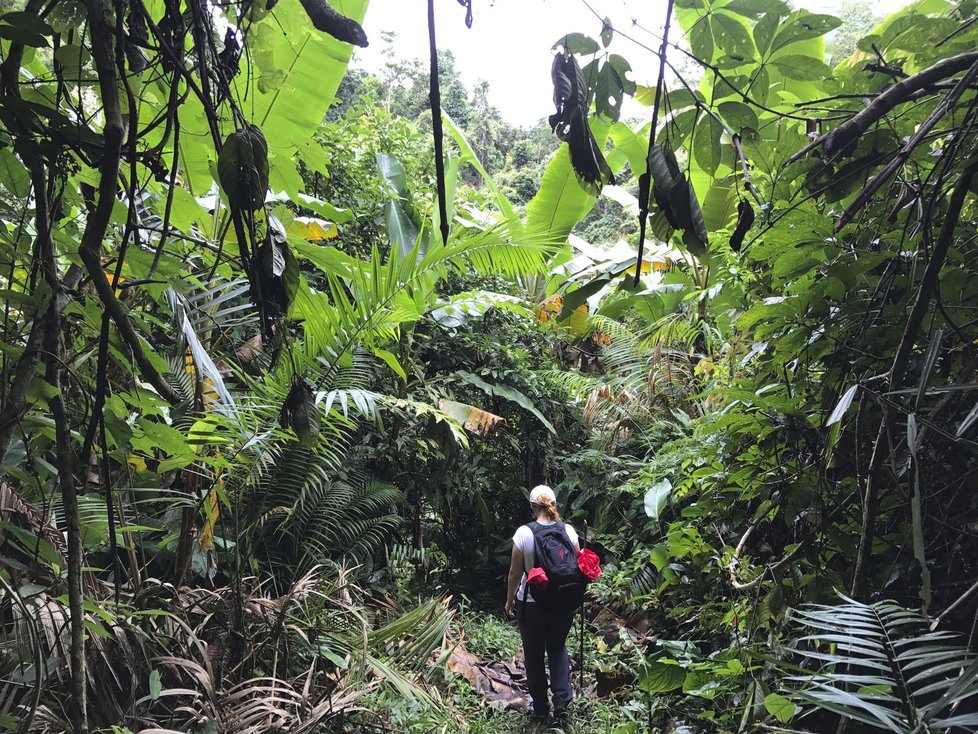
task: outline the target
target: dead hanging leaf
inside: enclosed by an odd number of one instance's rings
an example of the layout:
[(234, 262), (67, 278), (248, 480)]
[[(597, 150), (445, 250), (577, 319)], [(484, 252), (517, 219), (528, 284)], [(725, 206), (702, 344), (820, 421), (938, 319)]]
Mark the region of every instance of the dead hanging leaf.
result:
[(261, 334), (257, 334), (249, 340), (238, 345), (235, 349), (235, 355), (239, 362), (245, 365), (249, 364), (263, 352)]
[(612, 337), (604, 331), (597, 331), (593, 332), (591, 338), (593, 343), (597, 346), (608, 346), (612, 344)]
[(328, 34), (341, 41), (362, 47), (368, 47), (368, 39), (362, 27), (354, 20), (336, 11), (324, 0), (299, 0), (316, 29), (328, 33)]
[(263, 205), (268, 187), (269, 168), (267, 143), (261, 129), (251, 124), (229, 135), (219, 153), (217, 167), (219, 182), (232, 207), (240, 210), (255, 211)]
[(309, 385), (305, 380), (300, 378), (295, 381), (285, 401), (280, 416), (280, 422), (283, 428), (290, 428), (294, 430), (300, 442), (307, 446), (315, 444), (320, 434), (320, 416), (314, 393)]
[(486, 436), (492, 433), (497, 426), (506, 424), (507, 420), (502, 417), (471, 405), (441, 398), (439, 402), (439, 409), (453, 419), (462, 424), (464, 428), (478, 435)]
[(570, 159), (580, 186), (592, 196), (599, 196), (604, 184), (615, 184), (614, 175), (592, 133), (588, 124), (588, 87), (574, 54), (557, 53), (552, 68), (552, 78), (554, 89), (554, 102), (557, 112), (549, 117), (550, 127), (560, 139), (568, 144)]
[(339, 235), (339, 230), (335, 223), (320, 219), (311, 217), (295, 217), (288, 228), (288, 233), (294, 235), (298, 236), (308, 241), (312, 242), (336, 239)]
[(748, 200), (744, 198), (740, 200), (738, 207), (738, 217), (734, 231), (730, 239), (730, 247), (733, 252), (740, 252), (745, 236), (752, 226), (755, 220), (755, 213)]

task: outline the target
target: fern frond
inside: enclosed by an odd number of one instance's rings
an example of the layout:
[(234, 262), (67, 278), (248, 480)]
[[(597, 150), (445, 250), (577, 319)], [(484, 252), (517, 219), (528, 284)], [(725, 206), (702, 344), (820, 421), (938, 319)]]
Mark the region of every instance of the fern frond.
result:
[(791, 650), (820, 666), (819, 672), (789, 676), (788, 680), (803, 686), (795, 695), (799, 701), (832, 711), (842, 716), (877, 728), (899, 733), (973, 731), (978, 724), (978, 713), (955, 714), (955, 709), (964, 701), (978, 696), (978, 657), (964, 645), (956, 644), (957, 636), (944, 632), (927, 632), (924, 617), (888, 601), (868, 605), (843, 597), (843, 602), (835, 606), (812, 605), (793, 612), (791, 618), (812, 631), (796, 641)]

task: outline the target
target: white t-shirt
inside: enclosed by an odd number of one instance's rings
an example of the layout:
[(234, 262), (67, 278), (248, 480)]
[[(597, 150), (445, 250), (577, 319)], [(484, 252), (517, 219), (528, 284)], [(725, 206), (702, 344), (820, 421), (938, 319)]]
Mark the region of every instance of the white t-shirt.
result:
[[(535, 548), (533, 532), (529, 525), (523, 525), (517, 529), (513, 537), (514, 546), (522, 552), (524, 560), (524, 572), (521, 578), (516, 598), (521, 601), (533, 602), (532, 594), (529, 599), (525, 599), (525, 582), (528, 571), (534, 567), (535, 555)], [(564, 523), (564, 527), (568, 537), (574, 546), (579, 547), (579, 536), (571, 525)], [(538, 521), (541, 525), (546, 526), (556, 524), (552, 521)]]

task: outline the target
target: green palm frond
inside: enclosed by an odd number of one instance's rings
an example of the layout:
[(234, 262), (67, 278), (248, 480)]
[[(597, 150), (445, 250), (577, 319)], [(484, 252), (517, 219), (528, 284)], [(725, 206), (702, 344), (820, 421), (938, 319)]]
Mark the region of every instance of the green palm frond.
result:
[(348, 467), (340, 475), (332, 457), (294, 442), (288, 442), (266, 452), (265, 459), (234, 492), (236, 512), (241, 513), (241, 525), (260, 558), (272, 565), (300, 570), (326, 562), (338, 562), (345, 558), (357, 563), (382, 548), (402, 521), (395, 509), (402, 500), (402, 495), (396, 488)]
[(649, 345), (627, 325), (601, 316), (591, 318), (591, 325), (608, 335), (610, 342), (604, 349), (602, 356), (605, 372), (586, 395), (584, 417), (595, 429), (594, 436), (598, 444), (608, 447), (636, 432), (643, 432), (655, 425), (670, 425), (688, 419), (697, 409), (690, 397), (695, 390), (689, 355), (682, 347), (678, 349), (663, 342)]
[(892, 602), (884, 601), (869, 605), (843, 597), (843, 602), (835, 606), (811, 605), (792, 613), (793, 619), (812, 631), (796, 641), (791, 650), (821, 667), (816, 673), (790, 676), (786, 679), (802, 686), (795, 694), (797, 700), (835, 713), (878, 729), (904, 734), (974, 731), (978, 724), (978, 713), (956, 713), (959, 706), (968, 699), (972, 705), (978, 695), (978, 656), (957, 642), (957, 636), (947, 632), (928, 632), (923, 617)]
[(505, 224), (487, 228), (458, 227), (447, 244), (432, 244), (425, 250), (420, 236), (413, 250), (402, 258), (392, 251), (385, 261), (376, 247), (368, 261), (359, 261), (330, 248), (296, 245), (297, 254), (307, 259), (323, 273), (326, 289), (320, 293), (303, 281), (297, 294), (294, 316), (302, 321), (305, 340), (304, 359), (324, 358), (334, 366), (358, 343), (371, 348), (382, 347), (395, 339), (401, 326), (416, 321), (435, 304), (434, 285), (452, 271), (465, 272), (470, 268), (480, 274), (499, 274), (512, 277), (545, 272), (553, 248), (540, 238), (523, 238), (517, 243)]

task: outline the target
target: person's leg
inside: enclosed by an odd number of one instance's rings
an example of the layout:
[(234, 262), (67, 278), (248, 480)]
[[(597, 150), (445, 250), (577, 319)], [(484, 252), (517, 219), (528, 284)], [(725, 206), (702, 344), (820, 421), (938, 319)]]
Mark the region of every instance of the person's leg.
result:
[(567, 707), (573, 699), (573, 693), (571, 685), (569, 661), (566, 645), (566, 640), (574, 619), (574, 613), (552, 616), (547, 627), (546, 648), (550, 674), (550, 687), (552, 692), (555, 709), (562, 709)]
[(547, 692), (547, 680), (544, 657), (546, 648), (546, 628), (536, 604), (517, 601), (516, 612), (523, 644), (527, 685), (533, 704), (534, 713), (544, 717), (550, 710)]

